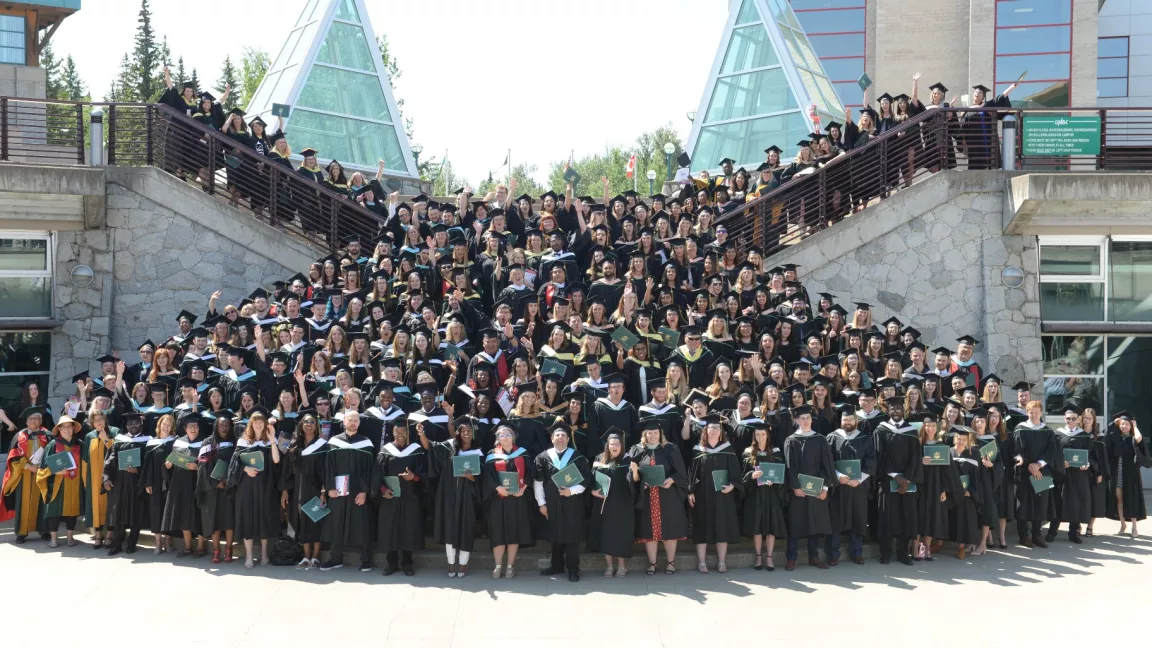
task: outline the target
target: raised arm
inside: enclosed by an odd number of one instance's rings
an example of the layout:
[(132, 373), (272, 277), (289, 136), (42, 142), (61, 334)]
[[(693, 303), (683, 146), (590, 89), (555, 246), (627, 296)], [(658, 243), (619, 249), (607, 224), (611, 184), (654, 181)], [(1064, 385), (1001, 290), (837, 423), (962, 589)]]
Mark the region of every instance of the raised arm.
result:
[(231, 91), (231, 86), (229, 83), (225, 88), (224, 92), (218, 100), (219, 105), (223, 106), (226, 102), (229, 95)]
[(918, 81), (921, 76), (920, 72), (913, 75), (913, 83), (911, 95), (913, 103), (919, 103), (918, 94)]
[(170, 90), (173, 88), (173, 82), (171, 78), (169, 68), (166, 64), (163, 68), (163, 77), (166, 88)]

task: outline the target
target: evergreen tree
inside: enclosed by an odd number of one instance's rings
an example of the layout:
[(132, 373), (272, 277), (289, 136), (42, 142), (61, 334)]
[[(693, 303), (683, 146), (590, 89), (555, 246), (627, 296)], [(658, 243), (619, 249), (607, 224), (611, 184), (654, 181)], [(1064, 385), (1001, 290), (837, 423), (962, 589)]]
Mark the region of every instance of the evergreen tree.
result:
[(61, 76), (61, 84), (65, 98), (71, 101), (89, 101), (90, 99), (84, 84), (77, 70), (72, 56), (70, 55), (66, 58)]
[(197, 95), (201, 90), (200, 83), (197, 71), (195, 67), (194, 67), (188, 80), (191, 84)]
[(182, 90), (184, 85), (188, 79), (182, 56), (178, 60), (174, 80), (177, 85), (178, 89)]
[(238, 105), (242, 90), (239, 86), (240, 83), (238, 77), (237, 70), (231, 61), (230, 56), (226, 56), (221, 73), (220, 77), (216, 84), (217, 89), (221, 92), (228, 88), (232, 89), (236, 92), (229, 92), (227, 98), (222, 104), (222, 107), (226, 113)]
[(241, 105), (245, 107), (249, 106), (252, 99), (266, 73), (271, 61), (267, 53), (250, 47), (243, 48), (241, 72), (243, 90), (240, 100)]
[(61, 64), (59, 59), (57, 59), (49, 43), (41, 50), (40, 67), (45, 70), (46, 80), (46, 99), (66, 99), (61, 81)]
[(120, 70), (112, 83), (110, 92), (106, 97), (107, 101), (122, 102), (134, 102), (139, 100), (138, 89), (135, 82), (136, 78), (133, 63), (126, 52), (122, 58)]
[(138, 20), (138, 26), (135, 38), (135, 46), (131, 60), (133, 77), (133, 93), (137, 100), (152, 101), (158, 98), (165, 88), (159, 72), (167, 46), (158, 42), (152, 23), (152, 18), (148, 0), (142, 0)]

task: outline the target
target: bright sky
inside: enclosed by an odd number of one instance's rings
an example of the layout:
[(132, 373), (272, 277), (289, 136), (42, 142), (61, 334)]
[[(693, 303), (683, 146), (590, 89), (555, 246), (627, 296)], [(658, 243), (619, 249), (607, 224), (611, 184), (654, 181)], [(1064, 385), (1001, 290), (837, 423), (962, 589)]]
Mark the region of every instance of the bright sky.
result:
[[(422, 155), (442, 158), (446, 149), (456, 171), (475, 184), (499, 169), (510, 147), (514, 163), (535, 163), (543, 180), (551, 161), (597, 152), (612, 144), (628, 145), (642, 132), (671, 122), (686, 139), (690, 126), (685, 113), (696, 110), (727, 15), (727, 0), (367, 0), (368, 11), (376, 33), (386, 33), (403, 74), (394, 86), (398, 97), (405, 100), (405, 115), (415, 120), (415, 142), (425, 147)], [(197, 67), (200, 79), (215, 82), (226, 54), (238, 56), (245, 45), (265, 50), (274, 58), (306, 0), (199, 0), (193, 3), (152, 0), (154, 29), (167, 37), (174, 57), (183, 56), (187, 68)], [(58, 56), (73, 55), (82, 76), (96, 98), (104, 96), (115, 76), (123, 53), (132, 49), (140, 0), (88, 0), (81, 11), (65, 21), (52, 40)], [(540, 81), (549, 80), (548, 98), (541, 98)], [(532, 79), (535, 86), (514, 85)]]

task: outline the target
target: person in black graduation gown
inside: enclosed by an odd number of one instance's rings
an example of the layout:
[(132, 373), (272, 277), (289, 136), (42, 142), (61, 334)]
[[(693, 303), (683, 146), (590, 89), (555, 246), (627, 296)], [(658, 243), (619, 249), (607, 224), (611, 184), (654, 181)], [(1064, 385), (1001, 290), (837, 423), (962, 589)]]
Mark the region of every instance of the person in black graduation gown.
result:
[[(550, 576), (567, 572), (570, 583), (579, 581), (579, 548), (586, 535), (586, 492), (594, 486), (588, 460), (569, 446), (569, 435), (564, 427), (553, 427), (551, 434), (552, 448), (538, 454), (534, 461), (534, 495), (541, 514), (547, 519), (547, 529), (552, 548), (551, 553), (551, 565), (541, 571), (541, 575)], [(573, 479), (573, 485), (566, 488), (559, 488), (552, 478), (570, 465), (575, 466), (581, 479)]]
[[(234, 533), (245, 542), (245, 568), (255, 567), (254, 541), (259, 539), (261, 555), (260, 565), (269, 565), (268, 540), (277, 536), (280, 531), (280, 509), (282, 505), (278, 467), (281, 458), (274, 427), (268, 420), (267, 410), (262, 406), (257, 406), (250, 412), (248, 422), (241, 436), (237, 439), (236, 448), (230, 460), (227, 487), (235, 492), (236, 525)], [(255, 453), (262, 453), (264, 466), (262, 471), (252, 467), (249, 462)]]
[(331, 510), (323, 525), (322, 540), (330, 545), (330, 558), (319, 567), (323, 571), (341, 568), (343, 564), (343, 551), (345, 546), (359, 547), (361, 556), (360, 571), (365, 572), (371, 571), (370, 551), (371, 529), (371, 511), (367, 500), (372, 490), (376, 461), (371, 440), (359, 435), (360, 414), (353, 409), (344, 413), (343, 432), (329, 439), (323, 467), (323, 487), (327, 492), (327, 505)]
[[(1000, 167), (1001, 161), (999, 155), (999, 139), (997, 131), (997, 123), (1001, 117), (998, 113), (975, 110), (961, 115), (962, 148), (968, 159), (968, 170), (996, 169)], [(974, 85), (970, 109), (1012, 107), (1008, 95), (1017, 85), (1013, 82), (1001, 95), (986, 101), (987, 94), (992, 91), (981, 84)]]
[[(604, 554), (606, 562), (605, 577), (623, 577), (627, 574), (626, 561), (631, 557), (634, 540), (634, 494), (639, 479), (639, 472), (624, 453), (624, 443), (622, 437), (615, 433), (606, 433), (602, 438), (604, 450), (593, 464), (593, 476), (597, 483), (591, 484), (592, 508), (587, 550)], [(600, 484), (601, 475), (607, 479), (607, 493)], [(613, 563), (614, 557), (616, 561), (615, 570)]]
[(990, 482), (982, 465), (981, 456), (976, 446), (974, 433), (964, 426), (954, 426), (945, 438), (951, 447), (950, 454), (956, 481), (956, 487), (948, 509), (948, 531), (947, 538), (957, 544), (957, 558), (964, 560), (969, 549), (981, 543), (985, 535), (981, 528), (980, 509), (991, 496)]
[[(919, 416), (921, 423), (919, 438), (921, 449), (921, 479), (918, 485), (919, 494), (918, 503), (918, 548), (914, 560), (933, 560), (932, 554), (939, 551), (949, 531), (948, 512), (952, 505), (951, 499), (955, 497), (959, 488), (959, 480), (951, 461), (946, 465), (931, 465), (926, 448), (933, 445), (942, 445), (937, 439), (938, 420), (933, 413), (924, 413)], [(951, 452), (947, 449), (941, 452)]]
[[(1092, 448), (1092, 437), (1079, 426), (1083, 410), (1074, 403), (1067, 403), (1064, 409), (1065, 426), (1057, 429), (1055, 436), (1060, 458), (1064, 465), (1064, 474), (1051, 491), (1055, 501), (1055, 517), (1051, 519), (1045, 540), (1050, 543), (1056, 539), (1061, 522), (1068, 522), (1068, 539), (1075, 544), (1081, 544), (1080, 525), (1089, 523), (1092, 518), (1092, 493), (1091, 480), (1096, 468)], [(1081, 454), (1087, 461), (1083, 467), (1071, 467), (1067, 459), (1068, 451), (1073, 455)]]
[(871, 435), (864, 435), (858, 427), (855, 409), (850, 403), (839, 406), (840, 427), (826, 437), (830, 447), (833, 461), (852, 460), (860, 461), (860, 479), (851, 478), (837, 470), (835, 474), (839, 487), (832, 492), (829, 507), (830, 511), (831, 531), (826, 542), (827, 563), (833, 567), (839, 562), (841, 533), (849, 533), (849, 556), (854, 563), (863, 564), (863, 539), (869, 519), (869, 502), (877, 474), (877, 457), (875, 443)]
[(715, 361), (715, 356), (702, 343), (703, 327), (693, 325), (682, 327), (681, 332), (683, 343), (674, 350), (672, 356), (683, 362), (689, 385), (693, 389), (705, 389), (712, 381), (711, 368)]
[(916, 428), (905, 420), (902, 396), (888, 399), (890, 418), (879, 425), (874, 435), (878, 464), (877, 472), (881, 481), (877, 488), (878, 504), (877, 508), (878, 534), (880, 545), (880, 564), (889, 564), (892, 554), (893, 539), (895, 539), (897, 560), (906, 565), (913, 565), (908, 546), (918, 532), (918, 482), (921, 478), (922, 464), (922, 452)]
[(754, 569), (774, 571), (773, 555), (776, 538), (787, 534), (784, 512), (784, 483), (769, 480), (761, 485), (760, 480), (763, 476), (763, 464), (773, 463), (784, 464), (783, 452), (772, 447), (768, 425), (761, 423), (754, 426), (750, 439), (750, 443), (743, 453), (745, 495), (742, 519), (742, 533), (752, 538), (756, 555)]
[(420, 442), (428, 454), (429, 476), (436, 480), (433, 517), (433, 540), (444, 545), (449, 568), (448, 577), (465, 577), (471, 553), (474, 547), (477, 512), (480, 502), (480, 488), (483, 477), (482, 471), (476, 474), (469, 472), (461, 477), (455, 477), (453, 467), (453, 456), (474, 456), (482, 460), (485, 452), (474, 443), (474, 425), (470, 417), (462, 416), (453, 421), (454, 438), (441, 442), (432, 442), (428, 440), (421, 425), (416, 425)]
[(665, 553), (665, 574), (676, 573), (675, 560), (678, 541), (688, 537), (688, 518), (685, 506), (688, 486), (688, 474), (683, 457), (677, 445), (668, 441), (665, 435), (663, 417), (649, 416), (641, 421), (642, 441), (628, 451), (630, 463), (641, 472), (649, 467), (662, 466), (666, 478), (659, 487), (647, 486), (642, 479), (637, 481), (636, 517), (635, 530), (637, 541), (644, 543), (648, 560), (647, 575), (655, 575), (658, 546), (662, 542)]
[(589, 416), (589, 426), (587, 442), (596, 450), (600, 450), (600, 438), (613, 428), (618, 428), (627, 448), (639, 442), (638, 417), (636, 406), (623, 398), (628, 377), (619, 373), (607, 376), (608, 396), (596, 399), (592, 406)]
[(324, 503), (327, 498), (323, 488), (323, 469), (328, 449), (327, 442), (320, 433), (319, 421), (313, 409), (299, 411), (295, 430), (287, 451), (288, 456), (281, 477), (281, 491), (288, 494), (286, 517), (295, 532), (295, 540), (302, 545), (304, 556), (297, 565), (298, 569), (320, 568), (320, 554), (323, 528), (326, 518), (314, 522), (301, 508), (317, 497)]
[(163, 513), (165, 502), (165, 492), (167, 485), (167, 470), (164, 464), (175, 439), (175, 424), (172, 414), (164, 414), (155, 419), (155, 437), (148, 440), (142, 453), (141, 483), (145, 496), (149, 526), (155, 540), (154, 555), (167, 552), (170, 547), (170, 535), (163, 525)]
[(1026, 409), (1029, 419), (1017, 425), (1012, 434), (1016, 452), (1014, 466), (1017, 502), (1016, 518), (1020, 544), (1030, 548), (1034, 546), (1046, 548), (1047, 544), (1041, 534), (1041, 527), (1048, 514), (1050, 489), (1038, 493), (1031, 482), (1063, 472), (1063, 459), (1057, 445), (1054, 434), (1043, 422), (1043, 405), (1038, 401), (1027, 402)]
[[(165, 460), (165, 467), (167, 471), (167, 491), (162, 520), (162, 528), (173, 533), (179, 532), (183, 535), (184, 547), (177, 557), (193, 556), (192, 542), (193, 536), (198, 536), (194, 558), (203, 557), (205, 550), (205, 540), (202, 530), (199, 512), (196, 502), (196, 488), (198, 476), (199, 461), (190, 464), (188, 468), (183, 468)], [(187, 413), (178, 420), (177, 427), (180, 434), (173, 443), (172, 450), (198, 459), (200, 450), (204, 442), (201, 432), (201, 419), (197, 413)]]
[[(533, 544), (532, 525), (532, 496), (524, 497), (525, 493), (534, 482), (534, 461), (525, 448), (517, 446), (515, 432), (504, 424), (495, 430), (495, 447), (485, 458), (483, 467), (482, 494), (485, 510), (485, 517), (495, 564), (492, 577), (498, 579), (504, 576), (510, 579), (515, 578), (515, 561), (519, 546)], [(504, 485), (502, 476), (515, 480), (514, 492)]]
[(1138, 535), (1137, 522), (1146, 518), (1146, 506), (1144, 502), (1142, 477), (1140, 469), (1152, 467), (1152, 462), (1146, 440), (1139, 431), (1135, 420), (1124, 410), (1114, 415), (1114, 425), (1109, 427), (1107, 439), (1108, 456), (1111, 463), (1110, 470), (1112, 492), (1107, 502), (1107, 517), (1121, 522), (1119, 534), (1125, 533), (1127, 523), (1132, 522), (1131, 538), (1135, 539)]
[[(393, 441), (382, 446), (376, 458), (375, 491), (379, 494), (376, 539), (378, 549), (386, 553), (386, 562), (382, 573), (387, 576), (403, 569), (405, 575), (415, 575), (412, 552), (424, 548), (423, 510), (424, 490), (428, 475), (428, 455), (420, 444), (409, 441), (409, 421), (397, 418), (393, 428)], [(400, 493), (396, 493), (385, 481), (385, 477), (398, 477)], [(427, 438), (425, 433), (421, 433), (422, 440)]]
[[(197, 481), (197, 503), (201, 519), (201, 531), (206, 536), (211, 536), (213, 548), (212, 563), (232, 562), (235, 515), (234, 494), (227, 489), (227, 472), (231, 457), (235, 450), (232, 415), (231, 410), (222, 410), (213, 418), (203, 417), (201, 425), (212, 431), (210, 438), (206, 440), (200, 451)], [(222, 553), (220, 546), (221, 535), (225, 536), (225, 547)]]
[[(796, 565), (799, 538), (808, 538), (808, 564), (825, 570), (829, 566), (819, 558), (820, 537), (832, 532), (828, 498), (836, 474), (829, 443), (812, 428), (812, 406), (804, 405), (792, 409), (792, 414), (798, 429), (785, 440), (783, 450), (786, 468), (785, 478), (792, 495), (789, 505), (788, 525), (787, 570), (794, 570)], [(801, 489), (801, 476), (823, 478), (824, 484), (820, 494), (815, 497), (805, 494)]]
[(121, 459), (126, 452), (133, 451), (142, 459), (146, 449), (146, 444), (151, 438), (143, 433), (143, 416), (136, 412), (128, 412), (123, 415), (124, 431), (115, 437), (113, 445), (105, 460), (103, 474), (103, 489), (109, 493), (107, 525), (112, 531), (112, 541), (107, 555), (113, 556), (123, 551), (135, 553), (140, 531), (148, 522), (148, 510), (141, 483), (141, 472), (139, 467), (121, 466)]
[[(704, 419), (705, 425), (699, 444), (692, 448), (694, 454), (688, 466), (689, 505), (692, 509), (692, 529), (698, 561), (697, 570), (701, 573), (709, 572), (705, 562), (707, 544), (715, 544), (717, 549), (719, 573), (727, 573), (726, 559), (728, 544), (739, 541), (740, 533), (737, 511), (738, 495), (743, 489), (741, 464), (730, 443), (726, 440), (722, 418), (719, 414), (709, 414)], [(727, 471), (727, 483), (717, 489), (718, 478), (717, 471)]]

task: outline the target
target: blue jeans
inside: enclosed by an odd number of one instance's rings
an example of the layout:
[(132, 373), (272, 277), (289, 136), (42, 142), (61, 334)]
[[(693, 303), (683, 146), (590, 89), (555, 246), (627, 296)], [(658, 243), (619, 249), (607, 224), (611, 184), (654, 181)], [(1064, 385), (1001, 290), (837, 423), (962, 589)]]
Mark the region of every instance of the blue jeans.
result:
[[(793, 562), (797, 559), (798, 543), (798, 538), (789, 536), (787, 540), (786, 559)], [(809, 535), (807, 539), (808, 554), (810, 559), (819, 557), (819, 535)]]
[[(830, 560), (835, 560), (841, 557), (841, 533), (832, 533), (827, 536), (825, 544), (827, 557)], [(849, 534), (849, 556), (852, 558), (862, 556), (863, 546), (862, 536), (855, 534)]]

